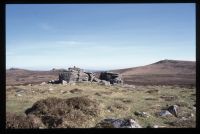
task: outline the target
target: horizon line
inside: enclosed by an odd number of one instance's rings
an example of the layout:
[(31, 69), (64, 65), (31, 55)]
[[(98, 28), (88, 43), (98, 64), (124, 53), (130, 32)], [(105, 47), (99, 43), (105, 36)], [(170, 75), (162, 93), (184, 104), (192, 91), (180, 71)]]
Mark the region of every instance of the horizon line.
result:
[[(166, 59), (162, 59), (164, 60), (159, 60), (159, 61), (148, 64), (141, 65), (135, 66), (126, 67), (112, 68), (108, 69), (110, 68), (105, 69), (107, 68), (103, 67), (95, 69), (95, 67), (90, 67), (92, 68), (86, 67), (88, 68), (82, 68), (81, 66), (81, 69), (93, 71), (99, 71), (114, 70), (125, 69), (129, 68), (133, 68), (152, 64), (159, 62), (160, 61), (170, 60), (168, 61), (181, 61), (196, 62), (196, 60), (178, 60)], [(61, 69), (67, 69), (71, 67), (75, 67), (73, 66), (69, 66), (67, 67), (66, 65), (66, 68), (64, 67), (51, 67), (53, 68), (47, 67), (41, 67), (41, 69), (36, 69), (39, 67), (13, 67), (15, 66), (6, 68), (6, 70), (15, 69), (29, 70), (38, 71), (49, 71), (54, 69), (59, 70)], [(80, 68), (78, 66), (74, 66), (76, 67)], [(46, 69), (49, 68), (51, 69)]]

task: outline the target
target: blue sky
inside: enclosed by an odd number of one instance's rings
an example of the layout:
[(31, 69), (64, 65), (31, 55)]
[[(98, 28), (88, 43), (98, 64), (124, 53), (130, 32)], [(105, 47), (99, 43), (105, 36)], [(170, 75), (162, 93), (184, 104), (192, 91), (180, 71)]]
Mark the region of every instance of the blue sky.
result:
[(43, 4), (8, 4), (6, 7), (6, 68), (14, 67), (37, 70), (49, 70), (53, 68), (67, 68), (74, 65), (85, 69), (93, 69), (97, 70), (102, 69), (115, 69), (140, 66), (150, 64), (165, 59), (184, 60), (195, 61), (196, 57), (195, 18), (195, 4), (50, 4), (41, 5)]

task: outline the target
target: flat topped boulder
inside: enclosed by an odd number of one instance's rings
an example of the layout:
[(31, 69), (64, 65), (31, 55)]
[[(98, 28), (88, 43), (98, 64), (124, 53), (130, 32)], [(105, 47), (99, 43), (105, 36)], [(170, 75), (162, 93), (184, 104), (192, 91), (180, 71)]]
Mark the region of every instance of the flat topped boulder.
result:
[(101, 72), (100, 77), (108, 77), (109, 76), (113, 78), (115, 77), (119, 77), (121, 75), (119, 73), (107, 72)]
[(117, 73), (109, 72), (101, 72), (100, 77), (101, 80), (105, 80), (110, 82), (112, 84), (118, 83), (117, 84), (123, 83), (122, 78), (121, 80), (121, 75)]

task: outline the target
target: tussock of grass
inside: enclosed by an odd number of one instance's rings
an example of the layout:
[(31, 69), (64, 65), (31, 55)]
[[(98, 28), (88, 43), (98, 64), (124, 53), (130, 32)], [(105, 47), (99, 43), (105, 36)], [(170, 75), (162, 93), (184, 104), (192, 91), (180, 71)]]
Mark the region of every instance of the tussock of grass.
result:
[[(33, 114), (41, 118), (42, 118), (43, 123), (49, 127), (50, 128), (59, 127), (59, 125), (63, 126), (63, 124), (61, 123), (68, 121), (76, 121), (77, 123), (77, 127), (80, 126), (90, 117), (87, 116), (92, 116), (97, 117), (100, 112), (99, 113), (98, 103), (85, 97), (75, 97), (67, 99), (64, 99), (52, 97), (53, 98), (49, 98), (38, 101), (37, 102), (33, 104), (33, 106), (25, 111), (26, 114)], [(65, 127), (70, 127), (69, 124)]]
[(76, 88), (69, 91), (72, 93), (81, 93), (83, 91), (80, 89)]
[(112, 105), (107, 107), (109, 108), (106, 108), (112, 112), (115, 112), (117, 110), (124, 110), (125, 111), (129, 109), (127, 106), (119, 103), (115, 103)]
[(146, 92), (151, 94), (154, 93), (158, 93), (160, 91), (158, 89), (154, 89), (153, 90), (149, 90)]
[(33, 115), (25, 116), (27, 115), (17, 115), (13, 113), (7, 112), (6, 115), (6, 128), (36, 128), (45, 127), (41, 120), (37, 117)]

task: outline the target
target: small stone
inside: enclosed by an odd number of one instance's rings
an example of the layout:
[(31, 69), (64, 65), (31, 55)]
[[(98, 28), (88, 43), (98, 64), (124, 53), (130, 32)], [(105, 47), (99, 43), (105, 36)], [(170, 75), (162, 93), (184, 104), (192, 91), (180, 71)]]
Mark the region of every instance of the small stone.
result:
[(54, 82), (54, 80), (50, 80), (49, 82), (48, 80), (48, 84), (53, 84)]
[(46, 83), (47, 82), (43, 82), (39, 85), (45, 85)]
[(105, 80), (102, 80), (99, 82), (101, 85), (110, 86), (110, 82)]
[(67, 85), (67, 81), (63, 80), (62, 81), (62, 85)]
[(53, 88), (49, 88), (49, 91), (55, 90)]
[(187, 118), (186, 117), (182, 117), (181, 120), (187, 120)]
[(194, 114), (192, 113), (191, 112), (190, 117), (194, 117)]
[(135, 120), (131, 119), (129, 119), (130, 124), (131, 122), (131, 127), (129, 128), (142, 128)]
[(134, 85), (133, 84), (131, 88), (134, 88), (135, 90), (136, 86)]
[(76, 85), (76, 83), (71, 83), (72, 86)]
[(173, 105), (171, 106), (167, 109), (167, 110), (176, 117), (178, 117), (178, 110), (177, 112), (178, 106), (177, 105)]
[(21, 97), (23, 95), (19, 94), (16, 94), (16, 96)]
[(166, 116), (171, 116), (172, 114), (167, 110), (163, 110), (165, 111), (162, 111), (158, 114), (163, 117)]
[(148, 118), (150, 115), (145, 112), (140, 112), (136, 111), (134, 114), (138, 116), (144, 117)]

